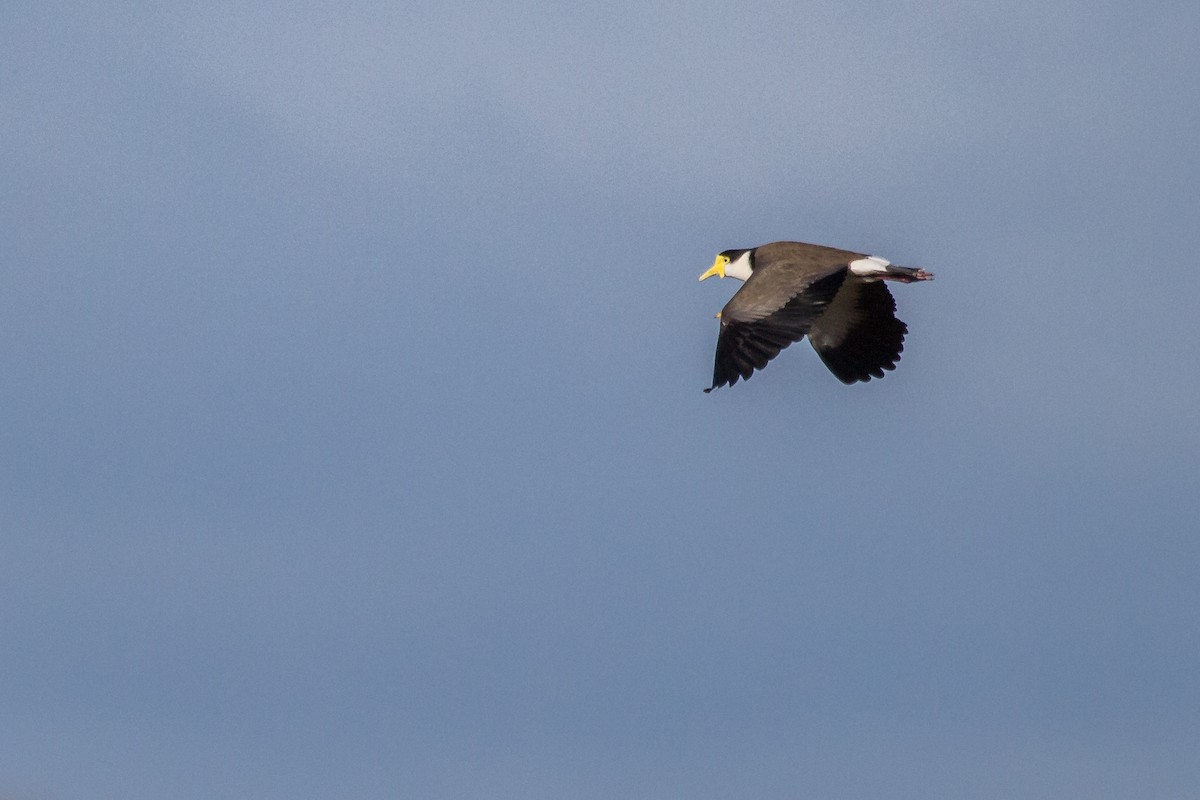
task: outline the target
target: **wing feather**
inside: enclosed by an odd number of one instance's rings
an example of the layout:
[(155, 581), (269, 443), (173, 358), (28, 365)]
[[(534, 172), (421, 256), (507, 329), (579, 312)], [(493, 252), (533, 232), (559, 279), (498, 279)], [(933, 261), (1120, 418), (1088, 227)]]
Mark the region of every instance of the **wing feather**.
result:
[(824, 363), (837, 378), (846, 384), (884, 377), (884, 370), (893, 370), (900, 358), (908, 326), (895, 316), (895, 301), (887, 287), (882, 281), (866, 282), (850, 278), (823, 315), (811, 327), (808, 339)]
[(774, 310), (761, 297), (778, 297), (775, 287), (780, 278), (769, 271), (755, 272), (723, 310), (715, 360), (713, 383), (706, 391), (748, 379), (756, 369), (762, 369), (788, 345), (803, 338), (833, 300), (846, 278), (846, 270), (842, 268), (826, 272), (805, 284), (792, 281), (793, 294)]

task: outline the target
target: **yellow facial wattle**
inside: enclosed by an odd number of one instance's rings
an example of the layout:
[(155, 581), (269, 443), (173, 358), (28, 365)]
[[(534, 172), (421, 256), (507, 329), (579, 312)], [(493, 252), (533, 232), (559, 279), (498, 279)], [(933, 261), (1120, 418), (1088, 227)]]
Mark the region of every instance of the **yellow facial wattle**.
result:
[(715, 260), (712, 266), (699, 277), (700, 282), (715, 275), (721, 278), (725, 278), (725, 267), (729, 262), (729, 258), (723, 255), (718, 255)]

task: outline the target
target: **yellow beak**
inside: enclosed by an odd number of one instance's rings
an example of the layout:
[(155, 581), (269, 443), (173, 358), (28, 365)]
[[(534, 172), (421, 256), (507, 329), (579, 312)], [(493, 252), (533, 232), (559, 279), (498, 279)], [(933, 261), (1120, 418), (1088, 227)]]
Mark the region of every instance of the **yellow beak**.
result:
[(729, 260), (719, 255), (715, 260), (713, 265), (699, 277), (700, 282), (715, 275), (721, 278), (725, 278), (725, 267)]

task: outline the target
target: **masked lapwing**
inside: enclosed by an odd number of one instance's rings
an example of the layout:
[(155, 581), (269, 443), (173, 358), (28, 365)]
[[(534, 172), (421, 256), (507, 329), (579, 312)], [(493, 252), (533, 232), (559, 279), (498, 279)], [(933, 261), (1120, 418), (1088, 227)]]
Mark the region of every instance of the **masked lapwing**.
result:
[(884, 377), (884, 370), (893, 370), (902, 353), (907, 326), (895, 316), (895, 302), (884, 281), (911, 282), (929, 280), (934, 276), (922, 269), (896, 266), (879, 257), (817, 245), (795, 242), (775, 242), (754, 248), (726, 250), (718, 255), (712, 267), (700, 276), (701, 281), (713, 276), (736, 278), (745, 282), (718, 315), (720, 326), (712, 386), (704, 392), (749, 378), (756, 369), (760, 370), (784, 348), (806, 336), (832, 374), (846, 384)]

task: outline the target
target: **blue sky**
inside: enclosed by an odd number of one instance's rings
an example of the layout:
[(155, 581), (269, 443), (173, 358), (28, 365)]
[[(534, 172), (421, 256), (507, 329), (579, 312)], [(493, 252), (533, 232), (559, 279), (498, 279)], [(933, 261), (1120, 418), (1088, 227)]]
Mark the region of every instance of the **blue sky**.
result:
[[(10, 3), (0, 30), (0, 369), (0, 639), (0, 797), (1036, 798), (1187, 797), (1200, 782), (1193, 743), (1200, 739), (1200, 432), (1191, 274), (1200, 248), (1196, 7), (1188, 3), (871, 3), (613, 4), (587, 9), (539, 4), (111, 4)], [(933, 270), (938, 280), (895, 289), (910, 334), (902, 364), (884, 380), (845, 388), (801, 345), (749, 382), (707, 396), (719, 310), (737, 284), (695, 281), (717, 251), (780, 239), (822, 242)]]

